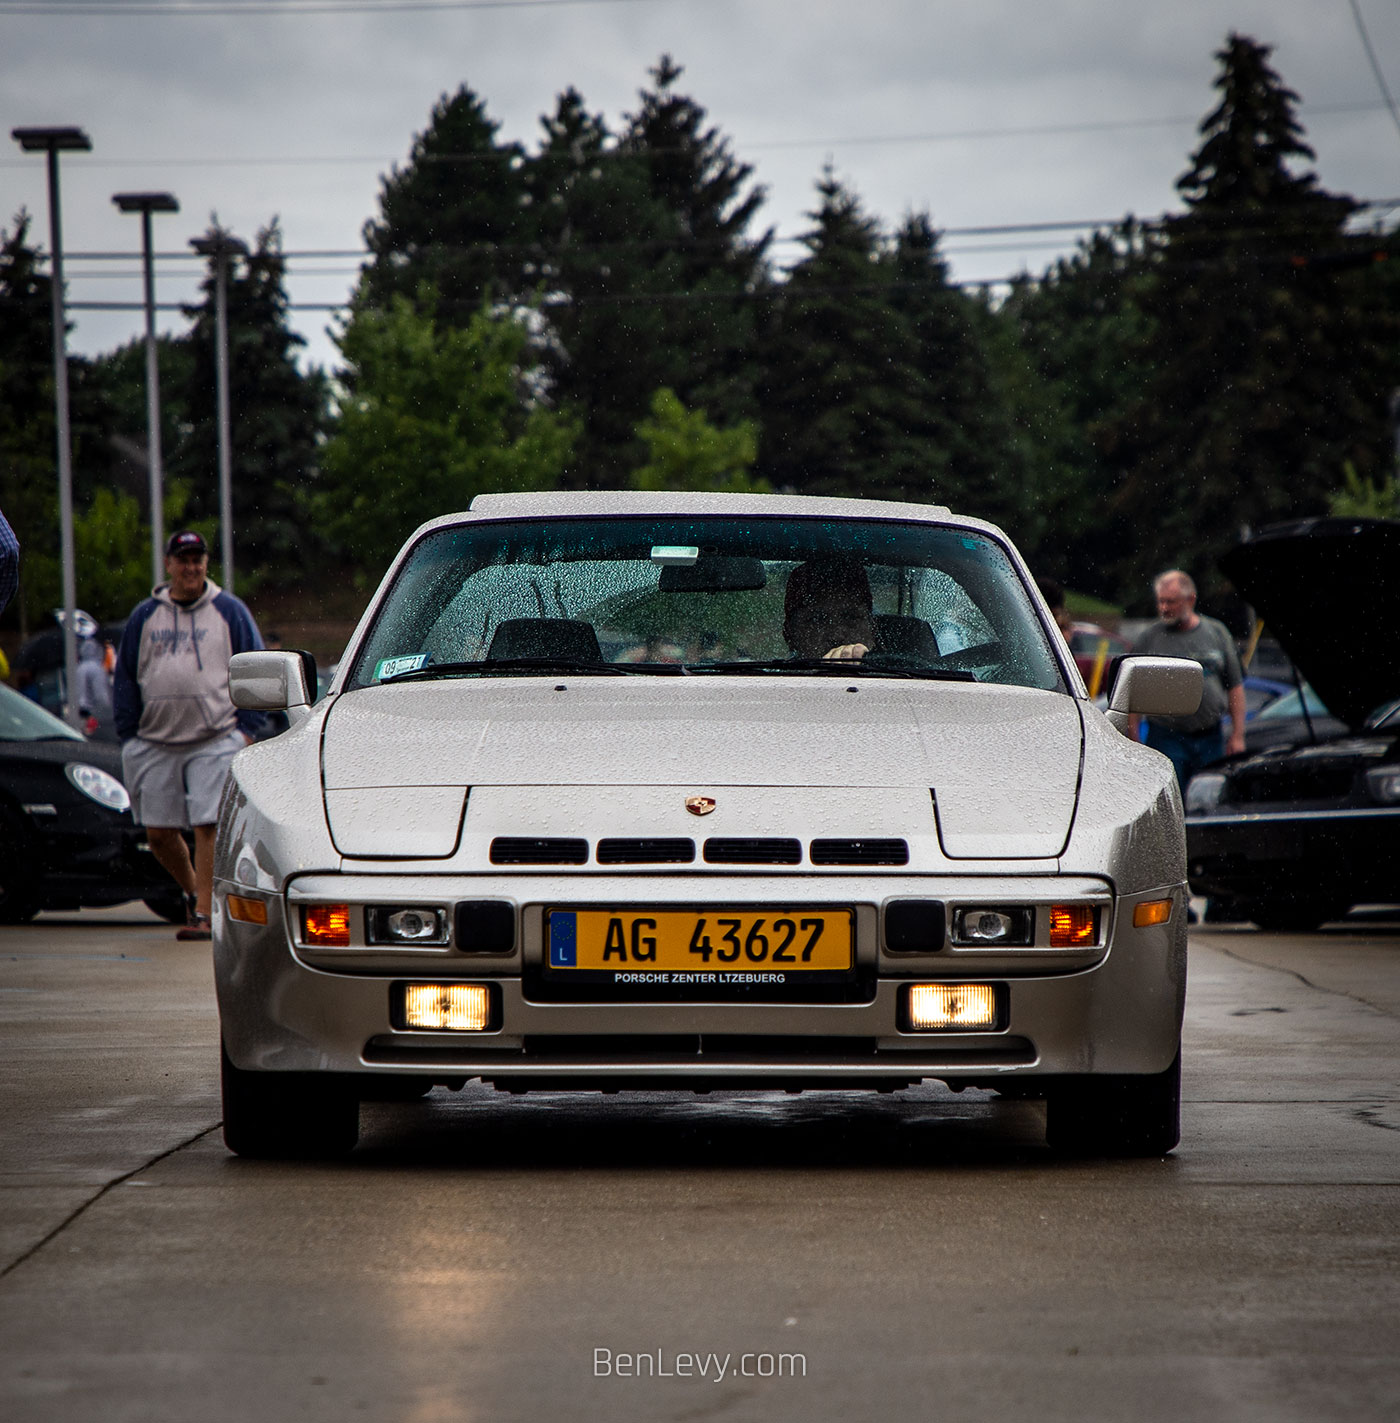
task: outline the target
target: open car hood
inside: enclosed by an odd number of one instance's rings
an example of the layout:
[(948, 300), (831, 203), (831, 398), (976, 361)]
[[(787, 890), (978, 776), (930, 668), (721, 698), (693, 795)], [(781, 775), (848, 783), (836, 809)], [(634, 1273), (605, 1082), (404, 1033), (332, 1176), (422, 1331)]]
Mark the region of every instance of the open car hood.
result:
[(1266, 528), (1222, 557), (1219, 564), (1241, 595), (1249, 602), (1331, 711), (1355, 729), (1382, 703), (1400, 696), (1400, 521), (1329, 518), (1294, 522)]

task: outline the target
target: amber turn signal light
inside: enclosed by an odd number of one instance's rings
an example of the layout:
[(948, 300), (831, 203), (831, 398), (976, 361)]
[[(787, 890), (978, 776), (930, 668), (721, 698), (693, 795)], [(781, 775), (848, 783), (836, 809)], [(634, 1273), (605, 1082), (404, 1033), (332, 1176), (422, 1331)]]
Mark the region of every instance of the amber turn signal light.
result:
[(349, 907), (344, 904), (319, 904), (305, 906), (303, 913), (304, 940), (308, 946), (327, 947), (348, 947), (350, 942), (349, 925)]
[(1133, 909), (1133, 926), (1139, 928), (1165, 924), (1170, 920), (1172, 909), (1172, 899), (1163, 899), (1139, 903)]
[(268, 921), (267, 905), (263, 900), (240, 895), (228, 894), (225, 901), (226, 911), (230, 919), (258, 925), (266, 925)]
[(1097, 909), (1092, 905), (1055, 905), (1050, 908), (1050, 947), (1055, 948), (1073, 948), (1093, 946), (1097, 941)]

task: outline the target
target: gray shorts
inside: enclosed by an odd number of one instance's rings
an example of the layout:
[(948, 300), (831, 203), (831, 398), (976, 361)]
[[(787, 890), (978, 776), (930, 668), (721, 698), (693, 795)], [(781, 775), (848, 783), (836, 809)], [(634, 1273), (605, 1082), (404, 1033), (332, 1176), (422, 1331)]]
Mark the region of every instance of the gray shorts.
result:
[(207, 741), (183, 746), (167, 746), (133, 737), (122, 745), (123, 778), (132, 801), (131, 812), (136, 823), (159, 828), (188, 828), (216, 823), (220, 799), (232, 757), (248, 743), (242, 733), (236, 730)]

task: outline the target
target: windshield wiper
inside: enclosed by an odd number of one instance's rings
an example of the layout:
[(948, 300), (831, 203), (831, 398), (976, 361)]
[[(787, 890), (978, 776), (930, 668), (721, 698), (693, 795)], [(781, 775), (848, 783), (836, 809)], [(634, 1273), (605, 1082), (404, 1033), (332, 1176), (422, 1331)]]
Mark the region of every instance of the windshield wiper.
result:
[(634, 675), (638, 674), (685, 675), (685, 669), (677, 664), (621, 664), (553, 656), (519, 657), (467, 660), (436, 663), (381, 679), (379, 685), (480, 673), (523, 671), (559, 671), (578, 672), (596, 675)]
[(977, 682), (975, 675), (967, 669), (902, 667), (886, 666), (874, 660), (794, 657), (761, 660), (687, 664), (686, 670), (694, 673), (709, 672), (746, 674), (751, 673), (817, 672), (845, 676), (863, 675), (926, 680), (948, 680), (964, 682)]

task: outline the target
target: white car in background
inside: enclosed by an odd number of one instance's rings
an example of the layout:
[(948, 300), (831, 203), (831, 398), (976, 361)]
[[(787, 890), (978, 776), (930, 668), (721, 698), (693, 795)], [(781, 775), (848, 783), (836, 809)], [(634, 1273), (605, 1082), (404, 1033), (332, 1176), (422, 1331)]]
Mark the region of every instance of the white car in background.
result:
[[(1194, 709), (1201, 681), (1196, 663), (1139, 657), (1122, 664), (1106, 716), (1095, 708), (1020, 556), (996, 527), (925, 505), (781, 496), (600, 493), (490, 496), (416, 531), (386, 575), (319, 704), (296, 652), (243, 653), (230, 666), (237, 704), (290, 713), (290, 731), (237, 757), (219, 821), (214, 927), (227, 1145), (246, 1156), (331, 1153), (356, 1144), (359, 1103), (477, 1079), (507, 1090), (892, 1088), (932, 1079), (1046, 1098), (1048, 1140), (1065, 1151), (1157, 1155), (1177, 1144), (1187, 898), (1181, 805), (1168, 761), (1119, 734), (1127, 714)], [(823, 594), (825, 577), (866, 599), (861, 632), (794, 652), (802, 582)]]

